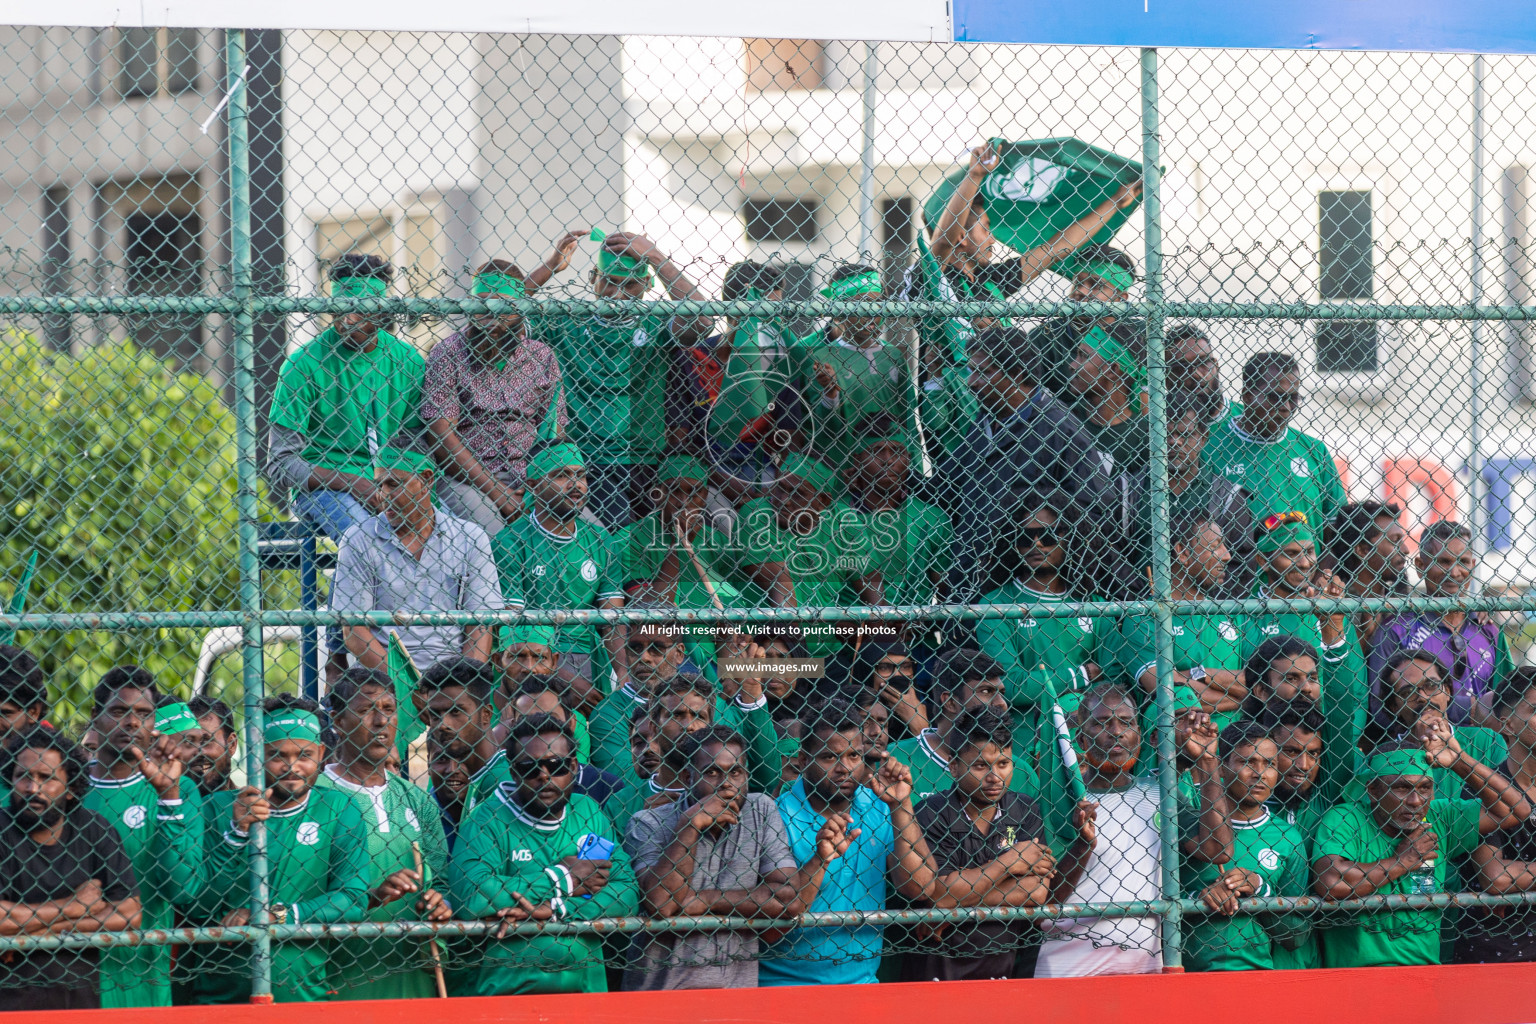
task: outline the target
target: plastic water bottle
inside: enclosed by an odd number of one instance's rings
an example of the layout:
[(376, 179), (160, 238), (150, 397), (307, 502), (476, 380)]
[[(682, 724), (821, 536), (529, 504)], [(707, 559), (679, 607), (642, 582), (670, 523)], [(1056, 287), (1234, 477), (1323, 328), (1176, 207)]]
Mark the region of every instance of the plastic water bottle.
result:
[(1431, 856), (1409, 873), (1409, 895), (1432, 895), (1438, 892), (1438, 887), (1435, 876), (1436, 858)]

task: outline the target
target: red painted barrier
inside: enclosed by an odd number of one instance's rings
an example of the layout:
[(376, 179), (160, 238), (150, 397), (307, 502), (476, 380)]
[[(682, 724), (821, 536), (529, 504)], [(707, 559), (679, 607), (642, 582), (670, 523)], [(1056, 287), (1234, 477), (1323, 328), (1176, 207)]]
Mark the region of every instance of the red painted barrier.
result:
[(1536, 964), (1171, 975), (1091, 979), (895, 984), (863, 986), (454, 999), (447, 1007), (428, 1000), (264, 1006), (192, 1007), (135, 1011), (76, 1011), (8, 1015), (7, 1024), (34, 1019), (40, 1024), (279, 1024), (558, 1024), (685, 1024), (689, 1022), (732, 1024), (907, 1024), (1041, 1022), (1052, 1024), (1423, 1024), (1536, 1024)]

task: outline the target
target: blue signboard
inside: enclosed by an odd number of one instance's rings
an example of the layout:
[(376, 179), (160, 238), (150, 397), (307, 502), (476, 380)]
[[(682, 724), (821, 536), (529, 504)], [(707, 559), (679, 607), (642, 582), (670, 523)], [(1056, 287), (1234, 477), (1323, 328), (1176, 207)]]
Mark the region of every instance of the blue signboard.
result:
[(1076, 0), (953, 0), (953, 30), (957, 41), (1048, 44), (1351, 50), (1399, 50), (1507, 53), (1536, 53), (1536, 3), (1531, 0), (1242, 0)]

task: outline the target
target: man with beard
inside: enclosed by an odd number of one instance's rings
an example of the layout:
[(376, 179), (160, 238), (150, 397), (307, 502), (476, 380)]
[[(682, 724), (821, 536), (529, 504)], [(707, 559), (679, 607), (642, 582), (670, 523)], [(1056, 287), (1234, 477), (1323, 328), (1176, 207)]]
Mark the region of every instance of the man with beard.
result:
[(680, 673), (698, 675), (700, 669), (687, 660), (684, 642), (665, 624), (656, 627), (645, 624), (632, 629), (626, 645), (629, 665), (629, 681), (603, 697), (592, 714), (589, 724), (592, 745), (591, 760), (595, 766), (628, 777), (632, 769), (627, 750), (627, 722), (632, 711), (646, 707), (654, 692)]
[[(1423, 736), (1431, 722), (1449, 723), (1452, 698), (1447, 667), (1436, 655), (1426, 650), (1407, 649), (1396, 652), (1383, 666), (1378, 684), (1383, 696), (1380, 712), (1367, 739), (1381, 745)], [(1507, 754), (1506, 742), (1497, 730), (1480, 726), (1453, 725), (1459, 747), (1475, 760), (1490, 765), (1502, 765)], [(1460, 795), (1460, 785), (1453, 773), (1431, 766), (1437, 791), (1442, 796)]]
[[(935, 878), (934, 863), (913, 809), (911, 772), (893, 758), (886, 758), (877, 773), (866, 775), (862, 716), (854, 707), (829, 704), (806, 728), (802, 743), (802, 774), (795, 784), (779, 796), (778, 805), (797, 865), (798, 900), (808, 912), (885, 910), (890, 889), (909, 900), (929, 898)], [(854, 927), (794, 929), (764, 950), (758, 973), (760, 986), (875, 983), (884, 930), (876, 924)]]
[[(1268, 736), (1275, 742), (1277, 780), (1266, 806), (1272, 815), (1299, 830), (1309, 849), (1323, 815), (1337, 802), (1342, 781), (1321, 772), (1325, 756), (1325, 718), (1315, 704), (1303, 698), (1292, 701), (1276, 701), (1259, 712), (1253, 719), (1266, 727)], [(1293, 949), (1278, 944), (1271, 950), (1275, 969), (1309, 969), (1323, 966), (1319, 934), (1314, 930)], [(1357, 751), (1349, 750), (1341, 753), (1351, 763), (1347, 766), (1352, 770)]]
[[(118, 829), (138, 882), (144, 928), (172, 928), (174, 923), (173, 904), (194, 898), (200, 889), (203, 864), (202, 799), (194, 782), (184, 776), (183, 763), (175, 757), (177, 742), (171, 734), (196, 725), (183, 706), (174, 723), (167, 718), (165, 730), (157, 730), (157, 707), (161, 698), (152, 676), (139, 666), (120, 666), (109, 671), (94, 689), (92, 722), (100, 737), (96, 760), (87, 767), (89, 790), (82, 798), (83, 806), (102, 815)], [(106, 949), (101, 956), (101, 1002), (105, 1009), (171, 1005), (171, 951), (169, 945)]]
[[(1446, 883), (1452, 860), (1473, 851), (1483, 835), (1516, 827), (1531, 814), (1531, 804), (1523, 791), (1493, 769), (1467, 756), (1448, 724), (1441, 720), (1425, 731), (1422, 739), (1384, 746), (1371, 755), (1365, 770), (1367, 800), (1342, 803), (1325, 814), (1313, 844), (1313, 888), (1316, 894), (1332, 901), (1373, 895), (1432, 895), (1458, 889)], [(1440, 964), (1442, 909), (1430, 908), (1366, 914), (1323, 931), (1324, 962), (1327, 968)], [(1452, 772), (1476, 798), (1459, 799), (1460, 788), (1446, 793), (1438, 792), (1430, 767)]]
[[(588, 500), (586, 459), (578, 445), (564, 441), (538, 442), (529, 453), (525, 475), (534, 500), (531, 511), (510, 524), (492, 539), (491, 548), (507, 608), (520, 611), (526, 606), (547, 609), (619, 609), (625, 602), (620, 569), (609, 532), (580, 518)], [(610, 679), (616, 688), (629, 682), (622, 625), (572, 625), (558, 626), (553, 647), (596, 690), (607, 692)]]
[[(1371, 679), (1379, 684), (1381, 667), (1404, 649), (1423, 649), (1435, 655), (1449, 670), (1447, 677), (1452, 698), (1445, 712), (1454, 725), (1481, 724), (1490, 718), (1491, 696), (1514, 666), (1508, 643), (1501, 629), (1485, 613), (1451, 610), (1441, 613), (1405, 613), (1388, 618), (1377, 631), (1370, 655)], [(1424, 584), (1425, 595), (1432, 598), (1457, 599), (1468, 592), (1477, 563), (1467, 526), (1443, 520), (1425, 527), (1414, 562)]]
[[(440, 758), (453, 765), (444, 764), (445, 786), (440, 788), (434, 779), (432, 794), (443, 814), (445, 838), (451, 849), (469, 792), (469, 780), (484, 770), (499, 752), (491, 736), (494, 714), (491, 698), (495, 688), (496, 672), (490, 665), (469, 659), (456, 659), (434, 665), (423, 674), (416, 694), (425, 701), (418, 718), (429, 736), (429, 773)], [(453, 782), (461, 776), (463, 782), (456, 786)]]
[[(1328, 526), (1327, 547), (1335, 574), (1343, 581), (1346, 595), (1353, 597), (1382, 597), (1406, 595), (1409, 591), (1406, 575), (1406, 533), (1400, 521), (1400, 508), (1395, 504), (1369, 501), (1344, 505)], [(1361, 642), (1368, 652), (1383, 618), (1380, 612), (1356, 611), (1353, 619)]]
[[(387, 768), (399, 725), (394, 686), (384, 673), (358, 666), (348, 669), (326, 695), (336, 737), (334, 756), (314, 785), (317, 790), (333, 790), (352, 798), (361, 813), (367, 842), (369, 869), (366, 921), (446, 921), (452, 914), (432, 880), (442, 878), (448, 854), (437, 805), (427, 793)], [(433, 978), (420, 967), (419, 947), (380, 943), (373, 939), (347, 939), (339, 941), (334, 950), (332, 983), (342, 1000), (432, 997)], [(412, 845), (419, 846), (424, 872), (415, 871)]]
[(184, 773), (197, 783), (200, 794), (204, 797), (233, 788), (231, 777), (233, 761), (238, 747), (231, 709), (221, 700), (196, 695), (186, 703), (198, 727), (180, 734), (177, 755), (185, 764)]
[[(44, 936), (133, 929), (140, 926), (140, 905), (131, 861), (111, 823), (80, 804), (87, 787), (84, 757), (75, 745), (52, 729), (34, 727), (10, 737), (0, 767), (9, 795), (6, 814), (0, 820), (0, 902), (6, 909), (0, 920), (0, 936)], [(99, 1008), (98, 953), (87, 949), (8, 953), (0, 990), (0, 1011)]]
[(1310, 920), (1302, 915), (1237, 915), (1239, 898), (1298, 897), (1307, 895), (1310, 882), (1307, 840), (1298, 829), (1271, 813), (1266, 804), (1278, 784), (1278, 747), (1263, 723), (1244, 720), (1220, 734), (1218, 754), (1233, 845), (1230, 858), (1216, 863), (1192, 857), (1185, 888), (1204, 904), (1209, 916), (1194, 919), (1185, 931), (1189, 970), (1202, 971), (1274, 969), (1276, 949), (1296, 949), (1311, 935)]
[(1244, 407), (1236, 401), (1227, 400), (1222, 396), (1219, 362), (1215, 356), (1213, 347), (1204, 329), (1193, 323), (1181, 323), (1169, 327), (1165, 336), (1165, 355), (1167, 362), (1167, 379), (1169, 391), (1184, 390), (1209, 396), (1207, 426), (1211, 427), (1242, 413)]
[[(648, 911), (657, 918), (691, 915), (717, 915), (774, 920), (792, 918), (802, 912), (795, 883), (797, 867), (778, 808), (770, 795), (748, 792), (747, 740), (730, 728), (715, 726), (685, 736), (679, 747), (686, 787), (683, 798), (660, 807), (640, 811), (632, 818), (625, 839)], [(645, 945), (638, 963), (625, 972), (625, 991), (714, 988), (757, 988), (759, 935), (750, 931), (657, 937)]]
[(573, 741), (566, 725), (547, 715), (519, 719), (506, 744), (513, 780), (498, 785), (494, 797), (477, 808), (465, 825), (450, 866), (451, 890), (461, 918), (502, 922), (502, 927), (488, 943), (471, 994), (494, 995), (607, 991), (602, 940), (590, 934), (505, 937), (506, 928), (525, 921), (583, 921), (634, 914), (639, 904), (634, 872), (613, 826), (595, 802), (572, 791), (577, 772)]
[[(324, 924), (362, 921), (368, 904), (370, 871), (367, 836), (359, 804), (337, 788), (315, 788), (325, 756), (316, 704), (299, 698), (268, 698), (264, 703), (264, 786), (216, 793), (208, 802), (205, 844), (209, 852), (208, 880), (197, 904), (198, 916), (211, 925), (240, 926), (250, 924), (249, 836), (253, 822), (265, 822), (268, 865), (268, 896), (272, 921), (279, 924)], [(274, 943), (272, 953), (272, 989), (277, 1002), (325, 1001), (336, 986), (331, 946), (320, 941)], [(193, 1002), (205, 1004), (243, 1004), (250, 1001), (251, 945), (205, 945), (192, 981)]]
[[(546, 425), (554, 434), (565, 430), (566, 418), (562, 371), (552, 347), (528, 335), (523, 315), (514, 310), (473, 315), (468, 326), (437, 343), (427, 357), (422, 388), (421, 420), (436, 443), (437, 460), (443, 471), (438, 487), (444, 505), (455, 517), (478, 524), (490, 538), (523, 514), (524, 464), (528, 452)], [(471, 289), (473, 299), (523, 299), (568, 266), (582, 232), (566, 232), (543, 263), (526, 276), (512, 261), (492, 258), (476, 270)]]
[[(1111, 315), (1101, 317), (1083, 316), (1053, 318), (1029, 331), (1029, 342), (1043, 357), (1044, 376), (1042, 382), (1056, 394), (1067, 395), (1071, 362), (1083, 337), (1096, 327), (1121, 344), (1142, 343), (1145, 328), (1143, 322), (1123, 320)], [(1067, 302), (1125, 302), (1136, 280), (1136, 263), (1127, 253), (1108, 245), (1092, 244), (1081, 249), (1061, 265), (1074, 269)]]

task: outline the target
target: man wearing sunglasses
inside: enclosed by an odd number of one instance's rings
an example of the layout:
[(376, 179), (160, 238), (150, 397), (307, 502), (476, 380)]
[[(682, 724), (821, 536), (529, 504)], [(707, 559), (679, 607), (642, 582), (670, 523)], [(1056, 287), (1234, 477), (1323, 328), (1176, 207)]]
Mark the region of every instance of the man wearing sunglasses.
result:
[(1294, 357), (1278, 352), (1259, 352), (1248, 360), (1243, 369), (1243, 414), (1216, 426), (1204, 451), (1204, 462), (1214, 471), (1247, 491), (1250, 510), (1256, 523), (1270, 515), (1295, 510), (1304, 511), (1310, 524), (1328, 523), (1347, 500), (1339, 474), (1325, 443), (1290, 426), (1302, 402), (1300, 367)]
[(494, 797), (476, 811), (464, 826), (449, 866), (450, 887), (461, 918), (501, 922), (502, 926), (485, 947), (485, 956), (466, 995), (497, 995), (607, 991), (602, 938), (589, 935), (544, 935), (506, 937), (508, 928), (527, 921), (583, 921), (634, 914), (638, 907), (638, 891), (630, 862), (610, 821), (595, 801), (573, 792), (578, 771), (574, 743), (567, 725), (548, 715), (520, 719), (505, 744), (513, 780), (498, 785)]

